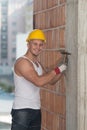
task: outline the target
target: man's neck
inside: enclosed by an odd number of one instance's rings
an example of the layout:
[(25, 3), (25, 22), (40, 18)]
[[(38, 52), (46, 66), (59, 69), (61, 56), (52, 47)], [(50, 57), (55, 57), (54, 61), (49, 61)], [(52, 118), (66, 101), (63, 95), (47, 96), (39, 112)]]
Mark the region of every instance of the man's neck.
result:
[(34, 62), (38, 61), (37, 60), (37, 56), (31, 54), (31, 53), (27, 53), (23, 56), (25, 56)]

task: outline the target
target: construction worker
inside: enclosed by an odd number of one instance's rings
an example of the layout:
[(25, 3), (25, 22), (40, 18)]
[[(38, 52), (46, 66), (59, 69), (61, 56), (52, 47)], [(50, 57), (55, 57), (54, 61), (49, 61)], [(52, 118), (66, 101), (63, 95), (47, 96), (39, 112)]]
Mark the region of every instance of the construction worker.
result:
[(45, 72), (42, 66), (38, 60), (37, 58), (43, 49), (46, 43), (46, 39), (44, 34), (42, 30), (36, 29), (29, 34), (26, 40), (27, 42), (27, 52), (23, 56), (16, 60), (16, 62), (14, 65), (14, 74), (15, 92), (15, 96), (11, 113), (12, 117), (12, 121), (11, 130), (41, 130), (41, 112), (40, 107), (41, 109), (40, 102), (40, 88), (47, 84), (51, 84), (57, 82), (60, 76), (66, 69), (66, 65), (64, 64), (63, 64), (60, 66), (55, 67), (55, 69), (54, 69), (49, 72)]

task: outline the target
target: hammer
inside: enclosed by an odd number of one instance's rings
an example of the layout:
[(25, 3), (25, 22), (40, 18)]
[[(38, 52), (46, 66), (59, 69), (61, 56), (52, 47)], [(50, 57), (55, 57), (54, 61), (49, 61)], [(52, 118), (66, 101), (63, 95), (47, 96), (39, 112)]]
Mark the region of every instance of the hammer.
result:
[(64, 55), (65, 55), (64, 58), (63, 62), (67, 64), (68, 64), (68, 55), (71, 55), (71, 53), (64, 50), (60, 50), (60, 53)]
[(62, 49), (49, 49), (51, 50), (47, 49), (43, 49), (43, 50), (48, 51), (57, 51), (61, 53), (62, 54), (67, 55), (71, 55), (71, 53), (66, 51), (64, 48), (60, 48)]
[(71, 55), (71, 53), (63, 50), (60, 50), (60, 53), (66, 55)]

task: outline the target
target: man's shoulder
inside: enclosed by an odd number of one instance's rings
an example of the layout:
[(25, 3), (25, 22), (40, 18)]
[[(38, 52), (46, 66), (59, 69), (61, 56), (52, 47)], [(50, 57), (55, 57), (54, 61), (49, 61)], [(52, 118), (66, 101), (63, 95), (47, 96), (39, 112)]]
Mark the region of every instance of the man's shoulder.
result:
[(20, 57), (16, 59), (15, 64), (15, 65), (19, 63), (23, 62), (23, 58), (21, 57)]
[(30, 62), (26, 59), (22, 57), (21, 57), (17, 59), (15, 63), (15, 67), (16, 66), (20, 68), (23, 68), (21, 67), (26, 68), (28, 65), (28, 67), (32, 65), (31, 62)]

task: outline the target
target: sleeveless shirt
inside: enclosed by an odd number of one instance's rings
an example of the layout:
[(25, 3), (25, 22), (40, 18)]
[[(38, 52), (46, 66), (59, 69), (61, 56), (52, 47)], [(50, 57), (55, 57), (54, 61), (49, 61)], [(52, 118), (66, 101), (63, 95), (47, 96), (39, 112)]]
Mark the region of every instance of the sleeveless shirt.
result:
[[(18, 76), (15, 72), (14, 70), (14, 77), (15, 91), (15, 95), (13, 105), (13, 107), (11, 108), (16, 109), (30, 108), (33, 109), (40, 109), (41, 106), (40, 103), (41, 105), (40, 100), (40, 87), (39, 87), (35, 85), (31, 82), (27, 80), (23, 77), (22, 76)], [(35, 70), (38, 74), (38, 75), (42, 75), (42, 68), (40, 64), (38, 62), (38, 66), (36, 66), (36, 64), (32, 61), (26, 57), (24, 56), (22, 57), (28, 60), (28, 61), (32, 63)]]

